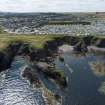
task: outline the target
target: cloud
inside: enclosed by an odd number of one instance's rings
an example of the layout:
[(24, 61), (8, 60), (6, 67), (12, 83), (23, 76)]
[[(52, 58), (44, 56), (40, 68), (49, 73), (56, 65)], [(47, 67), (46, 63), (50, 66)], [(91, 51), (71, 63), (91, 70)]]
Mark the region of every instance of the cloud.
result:
[(86, 11), (86, 12), (89, 11), (93, 12), (94, 11), (105, 11), (105, 0), (0, 0), (0, 11), (13, 12), (67, 12)]

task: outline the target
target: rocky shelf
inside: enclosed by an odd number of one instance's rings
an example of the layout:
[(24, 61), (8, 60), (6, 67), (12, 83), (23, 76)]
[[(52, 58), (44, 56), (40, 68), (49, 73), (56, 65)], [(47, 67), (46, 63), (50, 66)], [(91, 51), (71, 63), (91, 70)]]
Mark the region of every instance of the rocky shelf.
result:
[[(88, 46), (94, 46), (101, 48), (101, 51), (104, 47), (105, 49), (105, 38), (96, 38), (92, 36), (81, 37), (73, 36), (65, 36), (61, 37), (55, 37), (53, 40), (47, 41), (44, 43), (44, 47), (42, 49), (32, 48), (28, 42), (25, 43), (21, 41), (17, 41), (9, 44), (7, 48), (1, 52), (0, 53), (0, 69), (1, 71), (5, 70), (9, 68), (13, 59), (16, 55), (21, 55), (28, 56), (29, 59), (38, 70), (39, 70), (52, 79), (53, 79), (61, 86), (65, 87), (67, 85), (66, 81), (66, 77), (61, 74), (60, 72), (55, 70), (54, 64), (54, 60), (55, 58), (58, 54), (58, 47), (63, 45), (64, 44), (72, 45), (73, 46), (73, 50), (76, 51), (83, 52), (87, 52), (88, 50)], [(94, 47), (93, 48), (94, 51)], [(95, 49), (96, 51), (96, 48)], [(39, 63), (36, 63), (37, 62)]]

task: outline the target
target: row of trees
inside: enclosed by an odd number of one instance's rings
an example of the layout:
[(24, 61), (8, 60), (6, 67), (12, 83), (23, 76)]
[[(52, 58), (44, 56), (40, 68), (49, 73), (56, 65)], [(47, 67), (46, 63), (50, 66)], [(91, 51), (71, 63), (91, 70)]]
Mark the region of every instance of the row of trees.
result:
[(49, 24), (52, 25), (79, 25), (77, 24), (86, 25), (91, 25), (91, 22), (83, 21), (75, 21), (77, 22), (73, 21), (50, 21)]

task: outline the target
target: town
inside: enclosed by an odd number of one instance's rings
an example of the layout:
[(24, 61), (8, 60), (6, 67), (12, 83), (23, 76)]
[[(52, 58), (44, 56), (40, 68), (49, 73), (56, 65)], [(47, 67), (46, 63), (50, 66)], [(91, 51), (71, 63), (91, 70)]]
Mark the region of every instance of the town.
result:
[[(68, 14), (64, 13), (60, 14), (52, 13), (31, 13), (29, 14), (7, 14), (9, 15), (1, 14), (0, 17), (0, 23), (3, 28), (5, 32), (19, 34), (58, 34), (75, 35), (101, 35), (99, 34), (104, 35), (105, 33), (105, 19), (101, 18), (100, 19), (100, 14), (95, 13), (85, 14), (86, 13), (78, 15), (78, 13), (76, 14), (77, 13)], [(88, 23), (90, 24), (81, 24), (82, 22)]]

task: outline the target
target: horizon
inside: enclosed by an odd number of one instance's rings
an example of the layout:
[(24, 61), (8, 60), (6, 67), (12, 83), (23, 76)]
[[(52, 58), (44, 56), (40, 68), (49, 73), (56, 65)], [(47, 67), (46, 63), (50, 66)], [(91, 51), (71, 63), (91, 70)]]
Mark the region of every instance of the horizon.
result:
[(44, 13), (50, 13), (48, 12), (52, 13), (50, 12), (62, 13), (67, 12), (65, 13), (76, 12), (105, 12), (105, 0), (80, 0), (82, 1), (78, 0), (52, 0), (54, 1), (48, 0), (29, 0), (31, 1), (27, 0), (4, 0), (2, 1), (0, 0), (0, 11), (3, 12), (18, 13), (41, 13), (39, 12)]
[(41, 14), (46, 13), (53, 13), (57, 14), (55, 13), (60, 14), (60, 13), (63, 14), (71, 14), (69, 13), (73, 14), (71, 13), (78, 14), (83, 13), (83, 14), (87, 13), (85, 14), (90, 13), (90, 14), (97, 13), (105, 13), (105, 12), (100, 12), (102, 11), (98, 12), (97, 11), (95, 12), (90, 12), (92, 11), (88, 12), (90, 11), (84, 12), (78, 12), (80, 11), (76, 12), (42, 12), (44, 11), (40, 12), (26, 12), (28, 11), (24, 12), (20, 12), (16, 11), (17, 12), (7, 11), (8, 12), (4, 11), (0, 11), (0, 13), (8, 13), (12, 14), (17, 13), (18, 14), (27, 13), (31, 13), (29, 14), (34, 13), (39, 13), (39, 14), (43, 13)]

